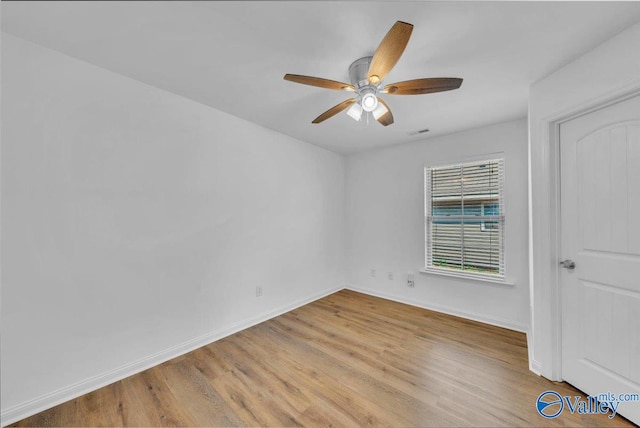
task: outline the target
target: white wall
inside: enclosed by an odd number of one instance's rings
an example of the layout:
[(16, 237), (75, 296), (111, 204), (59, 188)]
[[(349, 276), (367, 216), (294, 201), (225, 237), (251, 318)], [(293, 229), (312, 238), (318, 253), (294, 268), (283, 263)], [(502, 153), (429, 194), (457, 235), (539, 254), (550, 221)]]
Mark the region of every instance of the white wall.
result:
[(529, 111), (531, 207), (531, 238), (532, 308), (532, 344), (530, 351), (532, 369), (553, 380), (560, 380), (559, 341), (560, 315), (558, 311), (559, 303), (557, 295), (557, 264), (561, 257), (556, 248), (557, 224), (555, 220), (557, 175), (557, 145), (550, 124), (634, 91), (640, 89), (640, 24), (636, 24), (549, 76), (531, 86)]
[[(527, 122), (522, 119), (395, 147), (353, 155), (347, 158), (346, 190), (347, 194), (347, 282), (354, 289), (519, 330), (527, 331), (529, 321), (527, 218)], [(457, 279), (416, 272), (425, 265), (423, 171), (425, 164), (438, 165), (468, 160), (494, 153), (503, 153), (505, 159), (506, 189), (506, 222), (505, 226), (507, 278), (516, 285), (500, 285), (472, 280)], [(415, 288), (408, 288), (406, 281), (408, 271), (415, 272)], [(387, 280), (387, 272), (394, 272), (394, 280)], [(370, 276), (370, 269), (376, 269), (376, 278)]]
[[(2, 44), (2, 240), (1, 363), (3, 424), (180, 353), (279, 312), (344, 286), (344, 160), (341, 156), (261, 127), (197, 103), (4, 34)], [(254, 287), (262, 286), (265, 294), (257, 299)]]

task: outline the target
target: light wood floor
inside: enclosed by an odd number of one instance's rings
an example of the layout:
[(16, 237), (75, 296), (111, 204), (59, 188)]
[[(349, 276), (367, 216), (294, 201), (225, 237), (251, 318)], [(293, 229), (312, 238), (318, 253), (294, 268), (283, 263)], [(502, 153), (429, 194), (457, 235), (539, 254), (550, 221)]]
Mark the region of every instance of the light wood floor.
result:
[(563, 395), (583, 395), (567, 384), (553, 383), (528, 371), (526, 341), (524, 334), (388, 301), (349, 291), (341, 291), (332, 295), (123, 380), (19, 422), (17, 426), (413, 426), (633, 426), (620, 416), (610, 421), (605, 415), (580, 417), (565, 410), (557, 419), (547, 420), (538, 415), (535, 407), (536, 397), (545, 390), (552, 389)]

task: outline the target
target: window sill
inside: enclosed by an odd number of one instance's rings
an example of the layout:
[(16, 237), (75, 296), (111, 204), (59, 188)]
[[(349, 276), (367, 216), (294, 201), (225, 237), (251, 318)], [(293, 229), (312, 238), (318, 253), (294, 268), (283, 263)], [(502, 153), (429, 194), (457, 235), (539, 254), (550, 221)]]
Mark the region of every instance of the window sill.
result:
[(514, 286), (516, 283), (506, 278), (502, 279), (498, 278), (485, 277), (481, 276), (468, 275), (437, 269), (428, 269), (422, 268), (418, 271), (423, 274), (426, 274), (442, 276), (463, 280), (471, 281), (475, 281), (498, 285), (509, 286)]

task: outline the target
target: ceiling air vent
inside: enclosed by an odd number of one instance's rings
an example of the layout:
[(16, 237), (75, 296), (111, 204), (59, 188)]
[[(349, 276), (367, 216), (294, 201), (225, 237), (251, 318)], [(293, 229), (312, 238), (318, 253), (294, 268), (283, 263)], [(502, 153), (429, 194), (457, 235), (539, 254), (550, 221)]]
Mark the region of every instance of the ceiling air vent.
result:
[(411, 136), (417, 135), (429, 132), (429, 129), (421, 129), (423, 130), (414, 131), (409, 133), (410, 137)]

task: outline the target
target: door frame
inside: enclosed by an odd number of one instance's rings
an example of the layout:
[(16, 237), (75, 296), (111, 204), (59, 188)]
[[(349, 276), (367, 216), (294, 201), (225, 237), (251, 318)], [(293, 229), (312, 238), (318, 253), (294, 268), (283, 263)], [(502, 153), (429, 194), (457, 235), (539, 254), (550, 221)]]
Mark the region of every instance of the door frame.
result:
[[(596, 98), (591, 98), (541, 119), (537, 125), (541, 127), (544, 146), (548, 151), (548, 156), (545, 160), (544, 170), (549, 173), (548, 206), (541, 209), (548, 209), (549, 229), (549, 238), (546, 246), (543, 242), (537, 249), (543, 249), (549, 256), (549, 264), (547, 272), (534, 264), (533, 254), (530, 254), (532, 287), (538, 283), (546, 281), (549, 285), (550, 296), (551, 322), (552, 330), (548, 332), (551, 346), (551, 381), (562, 381), (562, 305), (559, 261), (561, 256), (561, 232), (560, 147), (560, 126), (564, 123), (581, 116), (640, 95), (640, 79), (629, 85)], [(532, 183), (531, 146), (530, 144), (529, 159), (529, 191), (530, 217), (536, 208), (532, 206), (531, 194), (532, 190)], [(530, 367), (534, 372), (541, 373), (532, 357), (530, 350)], [(530, 236), (533, 236), (533, 220), (529, 218)], [(533, 287), (530, 294), (533, 306)], [(531, 243), (530, 252), (536, 250)]]

